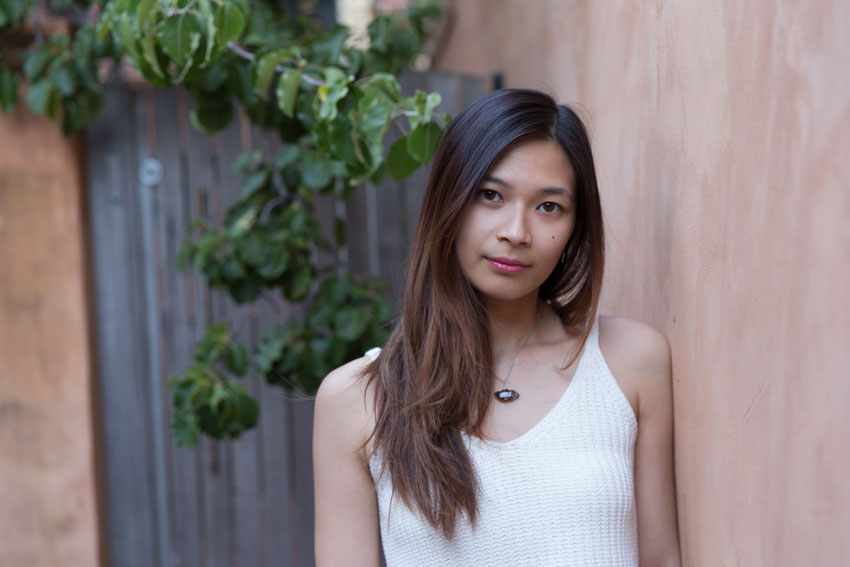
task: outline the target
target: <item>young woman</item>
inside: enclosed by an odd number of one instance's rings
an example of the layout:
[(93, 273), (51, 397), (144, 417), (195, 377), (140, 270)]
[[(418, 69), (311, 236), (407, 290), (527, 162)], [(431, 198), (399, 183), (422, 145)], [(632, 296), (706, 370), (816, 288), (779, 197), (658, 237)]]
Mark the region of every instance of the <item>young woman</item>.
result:
[(573, 111), (536, 90), (506, 89), (483, 96), (453, 120), (435, 157), (411, 252), (402, 315), (386, 345), (330, 373), (320, 387), (315, 406), (314, 455), (316, 502), (316, 560), (318, 566), (379, 566), (382, 545), (388, 567), (437, 565), (480, 566), (643, 566), (680, 565), (672, 450), (673, 431), (670, 356), (667, 340), (651, 327), (630, 319), (597, 316), (604, 261), (603, 225), (591, 148), (584, 126)]

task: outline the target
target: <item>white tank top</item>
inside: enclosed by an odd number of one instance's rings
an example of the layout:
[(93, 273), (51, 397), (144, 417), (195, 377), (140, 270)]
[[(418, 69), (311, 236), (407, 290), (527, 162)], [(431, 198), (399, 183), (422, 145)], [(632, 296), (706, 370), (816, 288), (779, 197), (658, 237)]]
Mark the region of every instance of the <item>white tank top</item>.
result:
[[(479, 517), (474, 529), (464, 514), (459, 520), (452, 542), (394, 495), (389, 472), (380, 477), (381, 451), (373, 452), (368, 465), (376, 485), (382, 545), (388, 567), (457, 566), (517, 567), (571, 566), (628, 567), (638, 566), (637, 524), (634, 494), (634, 448), (638, 425), (631, 406), (610, 371), (598, 346), (598, 316), (569, 385), (555, 406), (536, 425), (516, 439), (501, 443), (463, 436), (479, 481)], [(366, 354), (376, 358), (378, 348)]]

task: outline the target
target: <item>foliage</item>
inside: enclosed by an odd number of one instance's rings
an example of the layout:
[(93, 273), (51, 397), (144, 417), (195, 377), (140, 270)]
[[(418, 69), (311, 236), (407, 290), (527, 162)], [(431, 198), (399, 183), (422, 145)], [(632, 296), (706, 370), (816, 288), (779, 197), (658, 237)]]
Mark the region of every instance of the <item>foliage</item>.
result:
[[(227, 375), (244, 376), (253, 366), (269, 383), (313, 394), (325, 373), (384, 340), (392, 312), (380, 294), (381, 283), (316, 267), (314, 252), (333, 246), (322, 237), (315, 215), (317, 196), (346, 200), (364, 182), (379, 182), (386, 174), (400, 180), (431, 160), (449, 116), (435, 114), (440, 95), (421, 91), (404, 97), (396, 77), (419, 51), (431, 21), (439, 15), (439, 0), (414, 3), (405, 15), (381, 15), (370, 24), (368, 49), (350, 47), (347, 28), (337, 25), (323, 31), (308, 15), (286, 15), (276, 2), (265, 0), (108, 0), (66, 34), (39, 38), (38, 32), (16, 53), (0, 51), (0, 107), (7, 113), (18, 103), (18, 85), (27, 83), (25, 101), (34, 111), (61, 120), (64, 133), (72, 134), (94, 119), (102, 107), (104, 94), (96, 71), (103, 60), (128, 60), (144, 79), (160, 88), (184, 87), (195, 101), (189, 118), (196, 128), (211, 135), (232, 123), (239, 105), (252, 123), (277, 133), (283, 144), (273, 157), (254, 150), (241, 154), (233, 166), (243, 176), (242, 198), (229, 209), (220, 228), (204, 218), (193, 221), (178, 260), (181, 266), (198, 269), (211, 287), (227, 294), (239, 304), (273, 293), (290, 302), (306, 302), (305, 316), (270, 329), (251, 354), (239, 341), (229, 323), (213, 323), (196, 346), (194, 360), (184, 374), (168, 381), (173, 391), (172, 437), (182, 445), (194, 445), (199, 431), (218, 439), (233, 439), (257, 422), (257, 405), (245, 389)], [(29, 0), (0, 0), (0, 46), (4, 37), (29, 37), (19, 32), (28, 26), (40, 29)], [(54, 0), (52, 6), (80, 10), (88, 5), (87, 0)], [(385, 152), (384, 137), (393, 123), (402, 133)], [(335, 245), (344, 245), (344, 230), (337, 229)]]
[(249, 355), (245, 348), (231, 339), (229, 324), (217, 323), (209, 327), (206, 333), (196, 346), (193, 363), (182, 378), (172, 378), (168, 384), (174, 391), (173, 418), (171, 426), (172, 437), (182, 446), (193, 446), (196, 442), (198, 428), (213, 437), (221, 439), (236, 438), (245, 430), (257, 424), (258, 406), (242, 385), (225, 378), (221, 371), (221, 365), (236, 376), (245, 376), (249, 365)]

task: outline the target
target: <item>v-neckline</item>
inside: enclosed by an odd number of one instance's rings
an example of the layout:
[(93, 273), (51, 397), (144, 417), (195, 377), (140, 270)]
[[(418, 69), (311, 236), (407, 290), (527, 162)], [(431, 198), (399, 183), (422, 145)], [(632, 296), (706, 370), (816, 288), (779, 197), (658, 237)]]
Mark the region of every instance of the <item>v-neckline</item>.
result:
[(588, 336), (572, 377), (560, 397), (544, 416), (528, 429), (515, 438), (504, 441), (498, 441), (469, 436), (467, 436), (487, 446), (501, 448), (505, 448), (528, 440), (539, 434), (556, 413), (562, 405), (566, 404), (570, 392), (573, 388), (577, 380), (582, 376), (582, 372), (586, 363), (585, 361), (592, 337)]

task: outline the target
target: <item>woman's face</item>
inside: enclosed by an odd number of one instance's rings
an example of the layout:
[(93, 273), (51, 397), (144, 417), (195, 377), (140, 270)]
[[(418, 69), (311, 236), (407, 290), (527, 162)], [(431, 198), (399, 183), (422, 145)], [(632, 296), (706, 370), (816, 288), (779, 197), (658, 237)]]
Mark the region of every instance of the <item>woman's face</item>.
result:
[(486, 175), (473, 202), (463, 217), (455, 245), (455, 249), (462, 272), (469, 282), (488, 300), (509, 301), (537, 294), (539, 288), (554, 269), (573, 230), (575, 219), (575, 185), (573, 169), (563, 150), (556, 142), (539, 140), (522, 143), (505, 154)]

